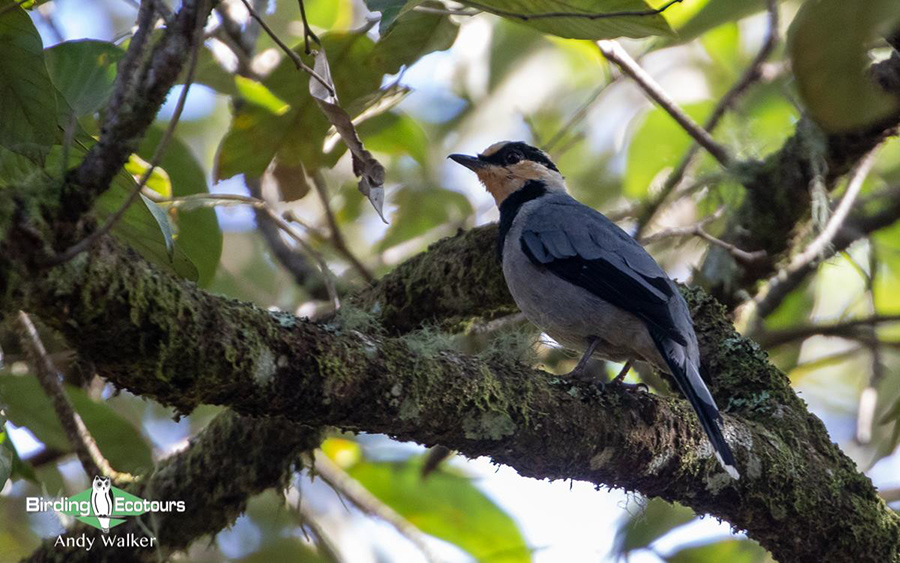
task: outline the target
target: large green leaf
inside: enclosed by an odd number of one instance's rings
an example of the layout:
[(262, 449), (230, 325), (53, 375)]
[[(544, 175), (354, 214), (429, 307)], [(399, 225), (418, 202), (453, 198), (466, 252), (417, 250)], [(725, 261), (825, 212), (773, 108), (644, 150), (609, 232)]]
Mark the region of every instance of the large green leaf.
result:
[(896, 0), (871, 0), (867, 2), (849, 2), (845, 0), (807, 0), (793, 21), (789, 33), (789, 51), (798, 89), (812, 118), (827, 131), (837, 132), (864, 128), (900, 109), (897, 99), (886, 94), (877, 86), (868, 74), (869, 63), (868, 48), (873, 40), (900, 20), (900, 13)]
[[(126, 420), (104, 403), (94, 401), (78, 388), (66, 386), (65, 390), (75, 409), (94, 438), (100, 450), (115, 469), (135, 473), (143, 472), (153, 467), (151, 451), (141, 434)], [(20, 427), (25, 427), (47, 446), (63, 452), (71, 451), (70, 444), (52, 405), (35, 377), (0, 375), (0, 399), (7, 407), (9, 421)]]
[[(654, 9), (643, 0), (480, 0), (476, 1), (460, 0), (462, 4), (493, 13), (544, 32), (566, 38), (595, 40), (622, 37), (638, 38), (656, 35), (670, 35), (672, 31), (662, 14), (644, 15), (618, 16), (611, 15), (624, 12), (641, 13)], [(591, 19), (587, 17), (540, 17), (536, 19), (523, 19), (519, 16), (529, 16), (553, 14), (572, 13), (589, 15), (610, 14), (610, 17)], [(669, 9), (678, 9), (677, 4)]]
[[(197, 283), (203, 286), (209, 283), (216, 271), (221, 253), (223, 241), (216, 214), (213, 209), (202, 208), (189, 211), (179, 212), (176, 218), (177, 226), (176, 244), (187, 255), (198, 271)], [(181, 141), (177, 136), (173, 136), (160, 162), (161, 167), (167, 172), (172, 188), (172, 196), (177, 197), (200, 193), (207, 193), (208, 189), (205, 172), (195, 157), (191, 148)], [(147, 132), (137, 153), (145, 159), (151, 158), (163, 134), (163, 130), (154, 125)]]
[(471, 480), (446, 468), (440, 468), (423, 480), (421, 473), (422, 457), (405, 462), (378, 462), (362, 461), (349, 468), (348, 473), (379, 499), (422, 531), (458, 546), (478, 560), (496, 563), (507, 563), (531, 560), (530, 551), (514, 520), (472, 484)]
[[(653, 180), (666, 168), (674, 168), (691, 145), (692, 140), (682, 127), (675, 122), (670, 115), (659, 107), (649, 111), (631, 140), (628, 149), (626, 173), (624, 179), (624, 194), (632, 198), (642, 198), (646, 196)], [(696, 120), (705, 117), (711, 110), (712, 102), (702, 102), (684, 107), (687, 113)]]
[(670, 531), (690, 521), (694, 515), (691, 510), (680, 505), (668, 503), (660, 499), (653, 499), (648, 501), (646, 507), (635, 512), (621, 527), (618, 531), (615, 539), (614, 552), (622, 557), (632, 551), (648, 547), (652, 543)]
[(445, 17), (441, 17), (431, 13), (411, 12), (406, 15), (387, 33), (378, 41), (371, 58), (374, 65), (384, 74), (395, 74), (404, 66), (410, 65), (428, 53), (445, 50), (452, 46), (458, 34), (458, 26)]
[(57, 89), (65, 98), (78, 117), (90, 114), (105, 106), (113, 90), (117, 69), (117, 65), (124, 53), (121, 49), (111, 43), (93, 40), (81, 40), (64, 42), (46, 50), (45, 55), (46, 64), (50, 77)]
[[(148, 260), (168, 271), (195, 282), (199, 275), (195, 265), (177, 242), (170, 248), (169, 240), (158, 219), (149, 206), (152, 202), (139, 198), (128, 207), (128, 208), (115, 224), (111, 233), (131, 246)], [(94, 209), (101, 223), (118, 211), (130, 197), (137, 186), (136, 180), (123, 170), (114, 177), (111, 185), (96, 202)], [(68, 167), (76, 166), (84, 157), (94, 140), (78, 128), (75, 139), (68, 151)], [(55, 145), (51, 149), (46, 161), (47, 172), (52, 176), (57, 176), (62, 167), (63, 146)]]
[(56, 97), (44, 63), (41, 38), (28, 15), (19, 7), (10, 8), (12, 0), (0, 0), (0, 74), (0, 146), (39, 162), (57, 137), (56, 106)]

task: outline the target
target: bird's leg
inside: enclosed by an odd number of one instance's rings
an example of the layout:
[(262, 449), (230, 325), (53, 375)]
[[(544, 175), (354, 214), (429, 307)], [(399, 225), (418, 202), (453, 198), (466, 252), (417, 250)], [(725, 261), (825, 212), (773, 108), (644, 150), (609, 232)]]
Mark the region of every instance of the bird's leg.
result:
[(621, 384), (628, 373), (631, 369), (632, 365), (631, 359), (625, 362), (623, 367), (619, 373), (615, 378), (610, 381), (610, 384)]
[(600, 342), (599, 338), (595, 337), (590, 337), (587, 348), (576, 366), (567, 374), (564, 377), (572, 379), (585, 379), (584, 373), (587, 365), (590, 359)]
[(624, 383), (624, 379), (632, 367), (632, 360), (627, 360), (618, 375), (610, 381), (607, 385), (614, 385), (622, 388), (640, 391), (648, 392), (648, 388), (646, 384), (642, 383), (634, 384)]

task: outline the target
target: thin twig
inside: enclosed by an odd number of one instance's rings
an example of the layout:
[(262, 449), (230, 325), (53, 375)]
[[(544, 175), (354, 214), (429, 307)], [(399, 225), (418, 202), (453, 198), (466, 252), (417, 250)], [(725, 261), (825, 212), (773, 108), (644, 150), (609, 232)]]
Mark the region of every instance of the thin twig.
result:
[(683, 0), (671, 0), (667, 3), (658, 9), (639, 10), (599, 13), (571, 12), (551, 12), (532, 14), (523, 14), (511, 11), (499, 10), (492, 7), (469, 0), (465, 0), (465, 4), (474, 8), (507, 18), (527, 21), (541, 19), (570, 18), (575, 18), (593, 20), (623, 17), (640, 17), (651, 16), (660, 14), (676, 3), (680, 3)]
[(389, 506), (376, 497), (326, 456), (318, 450), (315, 453), (315, 472), (326, 482), (345, 497), (355, 506), (363, 512), (383, 520), (392, 526), (419, 549), (428, 561), (438, 561), (427, 544), (424, 534), (414, 525), (397, 513)]
[[(712, 133), (726, 113), (746, 92), (753, 85), (763, 76), (762, 68), (776, 47), (778, 40), (778, 5), (777, 0), (767, 0), (768, 21), (767, 34), (765, 40), (751, 63), (739, 79), (718, 102), (703, 127), (707, 132)], [(674, 170), (670, 173), (658, 194), (647, 205), (637, 222), (636, 234), (640, 235), (671, 194), (678, 186), (691, 166), (700, 148), (699, 144), (693, 143), (685, 155)]]
[(862, 159), (851, 176), (844, 196), (825, 227), (821, 232), (809, 245), (805, 250), (793, 258), (788, 266), (777, 275), (775, 279), (781, 279), (796, 271), (803, 269), (806, 265), (812, 263), (822, 256), (841, 227), (849, 214), (867, 176), (874, 162), (874, 150)]
[(302, 61), (298, 54), (284, 43), (264, 21), (254, 9), (247, 0), (241, 0), (245, 6), (252, 18), (258, 22), (263, 29), (291, 60), (299, 70), (302, 70), (314, 78), (328, 91), (331, 96), (336, 96), (333, 87), (321, 76), (312, 68)]
[(64, 390), (59, 377), (59, 373), (47, 352), (33, 323), (25, 312), (19, 311), (18, 320), (21, 329), (20, 338), (23, 348), (29, 355), (39, 383), (51, 402), (58, 419), (85, 472), (90, 476), (105, 475), (119, 481), (126, 475), (113, 470), (103, 455), (80, 416), (74, 409)]
[(735, 259), (744, 263), (753, 263), (766, 257), (766, 251), (758, 251), (748, 252), (737, 247), (710, 234), (705, 230), (705, 226), (719, 218), (724, 208), (705, 218), (696, 224), (684, 227), (676, 227), (660, 231), (649, 236), (638, 238), (640, 243), (646, 245), (666, 238), (679, 237), (698, 237), (729, 252)]
[(688, 116), (661, 87), (617, 42), (610, 40), (601, 40), (596, 42), (601, 53), (606, 59), (615, 64), (638, 84), (645, 93), (676, 120), (694, 140), (711, 154), (723, 167), (728, 168), (732, 162), (732, 158), (724, 147), (716, 142), (709, 133)]
[(315, 44), (321, 46), (321, 42), (314, 32), (312, 31), (307, 19), (305, 8), (304, 0), (298, 0), (304, 32), (304, 46), (306, 55), (310, 55), (311, 51), (309, 43), (309, 39), (313, 40)]
[(346, 258), (366, 281), (368, 283), (374, 282), (375, 278), (371, 272), (352, 252), (347, 244), (332, 208), (328, 195), (327, 187), (323, 176), (320, 171), (316, 171), (313, 175), (313, 182), (325, 212), (327, 222), (328, 222), (330, 234), (330, 239), (335, 248)]
[[(158, 166), (173, 135), (186, 103), (187, 96), (192, 84), (198, 58), (201, 41), (197, 40), (190, 58), (188, 70), (183, 87), (167, 127), (155, 150), (148, 167), (124, 204), (99, 228), (49, 261), (49, 265), (56, 266), (67, 262), (82, 252), (86, 251), (101, 237), (108, 233), (136, 200), (152, 174)], [(204, 27), (201, 24), (198, 29), (201, 34)]]
[[(768, 348), (782, 345), (806, 339), (813, 336), (833, 336), (857, 339), (864, 334), (859, 330), (886, 324), (900, 322), (900, 314), (893, 315), (873, 315), (868, 317), (831, 324), (811, 324), (801, 325), (785, 329), (767, 331), (754, 336), (754, 340), (762, 346)], [(865, 337), (871, 337), (870, 333)]]
[(606, 89), (618, 81), (624, 74), (618, 74), (596, 88), (582, 105), (575, 111), (567, 122), (544, 144), (543, 149), (549, 153), (578, 123), (582, 122), (589, 109)]

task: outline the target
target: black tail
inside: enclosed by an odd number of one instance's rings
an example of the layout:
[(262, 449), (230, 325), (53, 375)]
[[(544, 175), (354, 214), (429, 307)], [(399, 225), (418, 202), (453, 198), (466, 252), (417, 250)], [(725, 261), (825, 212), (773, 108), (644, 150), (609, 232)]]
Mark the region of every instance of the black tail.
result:
[(652, 329), (651, 334), (661, 355), (669, 367), (673, 377), (697, 414), (702, 427), (712, 444), (716, 457), (727, 473), (735, 479), (739, 479), (740, 475), (736, 468), (734, 455), (722, 432), (722, 419), (714, 400), (699, 373), (698, 367), (687, 355), (683, 347), (664, 336), (656, 335)]

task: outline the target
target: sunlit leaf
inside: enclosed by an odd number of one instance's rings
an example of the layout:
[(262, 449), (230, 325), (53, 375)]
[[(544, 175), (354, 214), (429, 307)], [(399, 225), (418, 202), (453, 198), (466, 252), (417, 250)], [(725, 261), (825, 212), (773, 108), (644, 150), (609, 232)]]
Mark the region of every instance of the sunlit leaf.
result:
[(820, 126), (832, 132), (860, 129), (898, 110), (898, 98), (889, 96), (877, 86), (868, 74), (869, 63), (868, 50), (871, 41), (893, 26), (900, 18), (896, 0), (873, 0), (864, 3), (841, 0), (809, 0), (804, 4), (795, 18), (789, 32), (789, 51), (798, 89), (811, 115)]
[[(161, 166), (157, 166), (153, 169), (144, 186), (155, 192), (165, 198), (172, 198), (172, 188), (171, 181), (166, 171)], [(124, 169), (138, 181), (150, 170), (150, 163), (137, 155), (132, 154), (126, 163)]]
[(285, 101), (280, 99), (261, 83), (255, 81), (241, 76), (236, 76), (235, 81), (239, 95), (245, 100), (263, 108), (274, 114), (281, 114), (288, 110), (288, 105)]
[(57, 89), (64, 97), (77, 116), (88, 115), (105, 106), (113, 90), (116, 73), (116, 66), (124, 54), (120, 48), (111, 43), (93, 40), (80, 40), (60, 43), (45, 51), (45, 60), (50, 77)]
[(458, 546), (478, 560), (505, 563), (531, 561), (530, 551), (513, 519), (495, 504), (467, 478), (446, 468), (439, 468), (426, 479), (421, 476), (422, 457), (405, 462), (361, 462), (348, 469), (348, 473), (373, 494), (422, 531)]
[(43, 56), (41, 39), (30, 18), (20, 7), (11, 8), (12, 0), (0, 0), (0, 91), (0, 146), (23, 155), (36, 162), (46, 155), (57, 136), (56, 101), (54, 89), (47, 72)]
[[(126, 420), (104, 403), (94, 401), (78, 388), (66, 386), (65, 390), (75, 409), (94, 438), (100, 450), (116, 470), (138, 473), (153, 467), (151, 451), (141, 434)], [(27, 428), (44, 444), (62, 452), (72, 451), (70, 444), (52, 405), (34, 376), (0, 376), (0, 398), (7, 406), (8, 419), (17, 426)]]
[[(667, 35), (673, 33), (662, 14), (647, 14), (654, 8), (642, 0), (480, 0), (476, 1), (460, 0), (462, 4), (496, 14), (518, 23), (532, 27), (546, 33), (574, 39), (607, 39), (619, 37), (639, 38), (654, 35)], [(584, 14), (584, 16), (562, 17), (545, 17), (549, 14)], [(616, 15), (624, 12), (646, 15)], [(585, 16), (594, 16), (607, 13), (608, 16), (591, 18)], [(677, 10), (679, 5), (675, 4), (668, 9)]]

